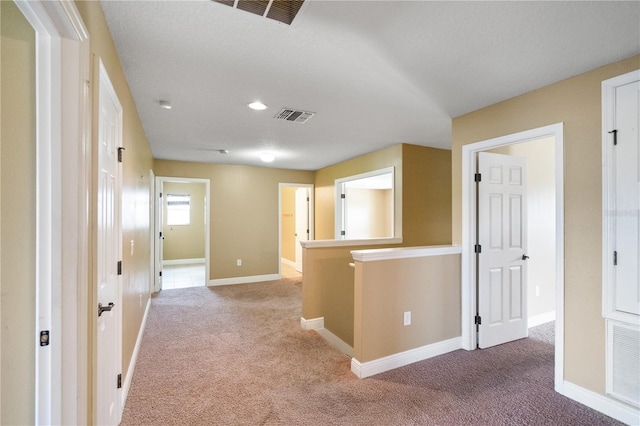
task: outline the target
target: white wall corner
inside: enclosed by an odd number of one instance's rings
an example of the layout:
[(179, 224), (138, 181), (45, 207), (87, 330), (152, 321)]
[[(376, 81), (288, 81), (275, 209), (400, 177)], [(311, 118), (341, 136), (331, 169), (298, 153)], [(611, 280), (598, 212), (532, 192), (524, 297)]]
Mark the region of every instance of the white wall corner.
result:
[(301, 323), (301, 327), (305, 330), (316, 330), (323, 329), (324, 327), (324, 317), (320, 317), (311, 319), (306, 319), (302, 317), (301, 316), (300, 323)]
[(613, 418), (629, 425), (640, 425), (640, 409), (632, 407), (619, 401), (605, 395), (599, 394), (574, 384), (565, 380), (563, 384), (563, 392), (560, 393), (573, 400)]
[(431, 344), (367, 362), (362, 363), (353, 358), (351, 364), (351, 370), (358, 378), (365, 378), (417, 362), (450, 352), (462, 348), (462, 344), (461, 337), (456, 337), (451, 339)]
[(349, 357), (353, 357), (353, 348), (341, 339), (326, 328), (320, 328), (315, 331), (322, 337), (329, 342), (332, 346), (340, 351)]

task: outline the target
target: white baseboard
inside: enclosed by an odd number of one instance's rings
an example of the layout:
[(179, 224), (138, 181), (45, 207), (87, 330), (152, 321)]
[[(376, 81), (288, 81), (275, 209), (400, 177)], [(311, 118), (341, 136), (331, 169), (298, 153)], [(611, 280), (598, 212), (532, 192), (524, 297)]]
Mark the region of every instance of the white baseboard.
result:
[(555, 321), (556, 315), (556, 311), (551, 311), (545, 313), (534, 316), (528, 318), (528, 328), (530, 328), (550, 322)]
[(640, 409), (632, 407), (619, 401), (601, 394), (596, 393), (567, 381), (564, 381), (562, 394), (567, 397), (617, 420), (625, 423), (629, 425), (640, 425)]
[(307, 319), (301, 317), (301, 327), (305, 330), (316, 330), (324, 328), (324, 317), (320, 317), (312, 319), (307, 320)]
[(353, 357), (353, 348), (330, 331), (324, 327), (320, 329), (316, 329), (316, 332), (326, 340), (334, 347), (349, 357)]
[(122, 393), (121, 408), (122, 412), (120, 414), (123, 412), (132, 380), (137, 358), (142, 341), (143, 334), (146, 327), (146, 324), (151, 302), (151, 297), (148, 298), (145, 310), (136, 341), (127, 373), (124, 380), (122, 384)]
[(374, 360), (362, 363), (353, 358), (351, 364), (351, 370), (358, 378), (366, 378), (384, 372), (443, 354), (462, 348), (461, 336), (451, 339), (435, 343)]
[(305, 330), (314, 330), (334, 347), (350, 357), (353, 357), (353, 348), (330, 331), (324, 328), (324, 317), (320, 317), (308, 320), (301, 317), (300, 323), (302, 328)]
[(281, 263), (282, 263), (295, 268), (296, 266), (296, 262), (285, 258), (281, 258)]
[(183, 259), (163, 260), (162, 262), (163, 266), (170, 265), (192, 264), (204, 264), (205, 262), (205, 258), (193, 258), (189, 259)]
[(207, 286), (215, 286), (228, 285), (243, 284), (259, 282), (279, 280), (281, 278), (279, 274), (270, 274), (266, 275), (260, 275), (228, 278), (209, 280)]

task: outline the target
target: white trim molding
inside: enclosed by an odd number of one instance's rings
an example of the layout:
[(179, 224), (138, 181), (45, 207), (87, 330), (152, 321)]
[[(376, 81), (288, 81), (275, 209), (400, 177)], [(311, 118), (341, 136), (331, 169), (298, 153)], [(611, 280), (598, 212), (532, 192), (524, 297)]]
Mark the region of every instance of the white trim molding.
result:
[(558, 392), (573, 400), (602, 413), (617, 420), (625, 423), (629, 425), (640, 425), (640, 409), (634, 408), (609, 397), (599, 394), (564, 380), (563, 387), (563, 392)]
[(302, 317), (301, 316), (300, 324), (301, 322), (301, 327), (305, 330), (316, 330), (324, 328), (324, 317), (320, 317), (311, 319), (306, 319)]
[(351, 370), (358, 378), (365, 378), (401, 367), (417, 362), (448, 353), (462, 348), (460, 336), (447, 340), (438, 342), (402, 352), (374, 360), (362, 363), (353, 358), (351, 362)]
[(229, 285), (244, 284), (260, 282), (264, 282), (278, 280), (282, 277), (278, 274), (270, 274), (266, 275), (261, 275), (249, 276), (226, 278), (209, 280), (207, 286), (216, 286)]
[(401, 244), (403, 240), (400, 238), (372, 238), (370, 239), (348, 240), (312, 240), (300, 241), (301, 246), (308, 249), (319, 248), (341, 247), (374, 245), (391, 244)]
[(183, 259), (163, 260), (163, 262), (162, 260), (163, 266), (174, 265), (196, 264), (205, 264), (205, 258), (192, 258), (188, 259)]
[(556, 311), (551, 311), (545, 313), (533, 316), (528, 318), (528, 328), (536, 327), (537, 326), (551, 322), (556, 320)]
[(424, 257), (445, 255), (458, 254), (462, 254), (462, 247), (458, 246), (452, 246), (442, 245), (440, 246), (406, 247), (398, 248), (387, 248), (364, 250), (357, 250), (351, 251), (354, 260), (363, 262), (387, 260)]

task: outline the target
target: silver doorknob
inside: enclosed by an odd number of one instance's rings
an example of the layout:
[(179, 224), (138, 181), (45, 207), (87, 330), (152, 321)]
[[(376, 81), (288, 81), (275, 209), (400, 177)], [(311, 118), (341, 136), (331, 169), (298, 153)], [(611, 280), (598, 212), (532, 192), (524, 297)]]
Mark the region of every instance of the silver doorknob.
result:
[(104, 311), (111, 311), (115, 305), (113, 302), (110, 302), (107, 306), (103, 306), (102, 303), (99, 303), (98, 306), (98, 316), (100, 317)]
[(529, 259), (529, 256), (525, 254), (522, 255), (522, 260), (526, 260)]

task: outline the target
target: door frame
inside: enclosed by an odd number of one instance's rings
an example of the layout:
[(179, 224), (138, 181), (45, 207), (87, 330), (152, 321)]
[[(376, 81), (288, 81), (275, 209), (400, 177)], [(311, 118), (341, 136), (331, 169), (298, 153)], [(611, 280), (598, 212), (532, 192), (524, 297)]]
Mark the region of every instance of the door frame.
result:
[(555, 137), (556, 242), (556, 311), (555, 334), (555, 373), (554, 378), (555, 390), (561, 393), (564, 374), (564, 241), (564, 159), (563, 123), (554, 124), (462, 146), (462, 245), (461, 302), (462, 348), (468, 350), (474, 350), (477, 346), (477, 337), (474, 324), (476, 293), (476, 256), (473, 249), (475, 243), (476, 227), (476, 198), (475, 183), (473, 178), (476, 168), (476, 153), (490, 149), (550, 137)]
[(314, 195), (314, 184), (290, 183), (279, 183), (278, 186), (278, 275), (282, 278), (282, 189), (286, 187), (299, 188), (305, 188), (309, 190), (309, 210), (308, 214), (309, 224), (309, 239), (314, 241), (315, 237), (314, 231), (315, 225), (314, 210), (315, 212)]
[[(204, 214), (205, 225), (205, 286), (209, 286), (210, 276), (210, 235), (211, 211), (210, 200), (211, 196), (210, 191), (210, 179), (202, 178), (172, 177), (168, 176), (155, 176), (154, 205), (154, 240), (153, 249), (155, 254), (159, 248), (159, 240), (158, 232), (162, 229), (163, 224), (159, 222), (160, 218), (159, 211), (164, 206), (159, 202), (160, 194), (160, 190), (165, 182), (192, 183), (200, 183), (205, 185), (205, 216)], [(158, 279), (158, 262), (154, 261), (152, 267), (154, 271), (154, 278), (153, 287), (155, 291), (158, 291), (157, 287)], [(163, 203), (166, 198), (163, 193)], [(162, 259), (158, 260), (162, 263)]]
[[(89, 294), (86, 284), (89, 274), (89, 255), (86, 249), (89, 239), (89, 217), (86, 213), (89, 206), (90, 192), (91, 140), (89, 80), (89, 35), (74, 2), (66, 0), (15, 0), (16, 4), (36, 33), (36, 97), (37, 119), (36, 154), (37, 189), (36, 284), (34, 346), (36, 351), (35, 372), (35, 424), (79, 424), (86, 422), (89, 406), (88, 393), (88, 320), (87, 315)], [(41, 330), (49, 330), (51, 338), (48, 346), (40, 346), (40, 334)]]

